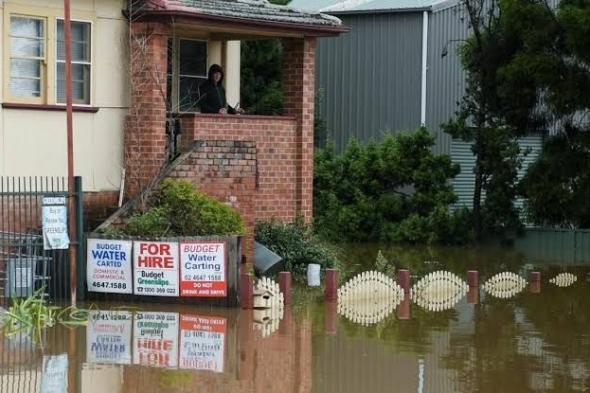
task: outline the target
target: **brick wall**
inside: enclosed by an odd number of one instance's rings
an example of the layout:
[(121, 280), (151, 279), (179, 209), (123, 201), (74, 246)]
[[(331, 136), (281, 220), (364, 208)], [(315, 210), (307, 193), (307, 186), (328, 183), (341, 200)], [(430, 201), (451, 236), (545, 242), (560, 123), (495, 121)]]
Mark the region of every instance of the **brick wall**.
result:
[(253, 255), (254, 225), (256, 219), (255, 204), (257, 172), (257, 164), (256, 143), (252, 141), (224, 140), (200, 140), (191, 144), (189, 154), (185, 155), (183, 159), (175, 162), (175, 166), (168, 177), (191, 182), (199, 190), (234, 208), (240, 213), (247, 230), (246, 242), (244, 252), (250, 259)]
[[(248, 215), (247, 220), (255, 219), (268, 219), (275, 218), (286, 221), (292, 221), (299, 213), (297, 202), (297, 168), (298, 164), (296, 143), (297, 137), (297, 120), (291, 117), (242, 116), (229, 116), (194, 114), (183, 116), (182, 121), (182, 144), (185, 149), (194, 140), (223, 141), (240, 141), (251, 142), (256, 155), (255, 160), (256, 171), (255, 176), (256, 181), (253, 202), (248, 209), (238, 209)], [(224, 190), (225, 185), (212, 181), (205, 176), (200, 178), (195, 184), (198, 188), (205, 187), (215, 193), (214, 188), (219, 187)], [(219, 199), (227, 202), (227, 196)]]
[(283, 77), (284, 115), (293, 116), (297, 119), (297, 137), (295, 142), (297, 166), (296, 179), (296, 208), (308, 222), (312, 219), (313, 189), (313, 163), (314, 147), (313, 142), (314, 122), (315, 86), (315, 56), (316, 40), (312, 36), (304, 39), (283, 39)]
[(155, 176), (165, 164), (167, 159), (166, 115), (167, 59), (168, 48), (167, 43), (169, 31), (169, 26), (162, 23), (156, 23), (134, 22), (131, 26), (131, 46), (130, 73), (132, 88), (130, 108), (126, 119), (125, 142), (126, 190), (127, 197), (133, 196)]

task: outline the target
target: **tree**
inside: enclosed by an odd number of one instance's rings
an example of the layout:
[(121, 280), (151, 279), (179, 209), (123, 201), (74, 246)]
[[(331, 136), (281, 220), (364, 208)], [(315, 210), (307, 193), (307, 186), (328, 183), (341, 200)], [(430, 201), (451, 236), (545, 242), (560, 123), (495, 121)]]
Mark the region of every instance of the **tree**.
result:
[(500, 0), (495, 41), (500, 53), (504, 53), (495, 67), (496, 76), (495, 83), (499, 105), (494, 109), (513, 130), (552, 130), (552, 135), (547, 140), (540, 158), (529, 170), (521, 185), (522, 195), (526, 198), (529, 216), (535, 223), (542, 224), (590, 227), (590, 200), (587, 196), (590, 191), (590, 46), (590, 3), (586, 0), (562, 0), (557, 7), (553, 7), (545, 0)]
[(505, 90), (515, 92), (510, 83), (517, 74), (529, 73), (527, 89), (536, 91), (539, 101), (536, 106), (529, 106), (524, 109), (542, 120), (544, 125), (554, 132), (546, 142), (540, 158), (529, 170), (522, 182), (522, 193), (527, 199), (527, 208), (530, 219), (539, 224), (590, 228), (590, 121), (590, 2), (583, 0), (563, 0), (557, 8), (552, 8), (543, 0), (531, 1), (525, 9), (516, 0), (511, 0), (508, 11), (512, 21), (532, 14), (538, 17), (526, 25), (514, 24), (514, 33), (524, 43), (523, 48), (507, 68), (513, 77), (507, 79)]
[[(281, 81), (282, 75), (282, 47), (280, 39), (263, 39), (259, 40), (250, 40), (242, 41), (241, 54), (241, 93), (242, 105), (248, 113), (267, 115), (274, 115), (281, 114), (283, 109), (283, 97)], [(271, 0), (272, 4), (285, 5), (291, 0)]]
[[(472, 34), (460, 47), (461, 62), (466, 73), (466, 90), (455, 117), (443, 125), (443, 129), (454, 137), (471, 143), (475, 161), (474, 173), (475, 177), (473, 205), (473, 228), (475, 239), (480, 240), (485, 232), (502, 233), (508, 229), (520, 227), (519, 215), (513, 204), (517, 191), (517, 172), (521, 163), (519, 157), (520, 150), (517, 142), (518, 128), (508, 126), (505, 117), (508, 113), (506, 109), (511, 107), (498, 87), (497, 80), (500, 76), (499, 69), (514, 52), (516, 45), (510, 39), (503, 41), (503, 27), (498, 0), (464, 0), (463, 4), (468, 15), (469, 24)], [(482, 202), (484, 191), (486, 196), (484, 205)], [(514, 117), (520, 116), (515, 112)]]

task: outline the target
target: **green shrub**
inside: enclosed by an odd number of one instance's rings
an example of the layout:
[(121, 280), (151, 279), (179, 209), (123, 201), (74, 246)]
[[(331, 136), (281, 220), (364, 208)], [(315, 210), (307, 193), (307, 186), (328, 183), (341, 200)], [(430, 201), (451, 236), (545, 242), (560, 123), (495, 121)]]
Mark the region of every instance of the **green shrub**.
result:
[(333, 147), (318, 150), (316, 155), (314, 181), (314, 227), (322, 237), (335, 241), (382, 241), (412, 243), (460, 243), (466, 241), (469, 235), (461, 232), (469, 230), (456, 223), (462, 220), (464, 225), (469, 218), (463, 213), (449, 213), (449, 207), (456, 199), (450, 180), (459, 173), (459, 167), (452, 163), (449, 156), (432, 154), (434, 139), (426, 129), (422, 128), (412, 134), (386, 135), (381, 142), (372, 141), (364, 145), (352, 140), (342, 154), (336, 155)]
[(307, 265), (310, 263), (320, 264), (322, 268), (333, 267), (338, 263), (337, 258), (334, 252), (315, 237), (309, 227), (303, 224), (301, 220), (285, 224), (272, 219), (271, 221), (265, 221), (257, 222), (255, 229), (255, 236), (256, 240), (283, 258), (285, 265), (285, 269), (292, 272), (295, 276), (300, 278), (306, 273)]
[(124, 234), (135, 236), (196, 236), (242, 234), (246, 231), (240, 215), (232, 208), (202, 193), (196, 191), (190, 182), (166, 179), (163, 183), (157, 204), (145, 213), (132, 215), (124, 227), (120, 229)]

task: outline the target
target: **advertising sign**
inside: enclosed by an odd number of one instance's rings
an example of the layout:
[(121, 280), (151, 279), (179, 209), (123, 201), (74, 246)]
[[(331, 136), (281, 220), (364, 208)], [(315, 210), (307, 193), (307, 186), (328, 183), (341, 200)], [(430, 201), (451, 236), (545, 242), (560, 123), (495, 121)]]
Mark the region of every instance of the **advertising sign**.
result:
[(143, 312), (139, 312), (135, 314), (134, 329), (134, 342), (133, 363), (139, 365), (156, 367), (173, 368), (177, 367), (178, 359), (178, 334), (179, 322), (177, 313)]
[(124, 311), (91, 311), (89, 314), (89, 320), (87, 328), (87, 361), (93, 363), (124, 364), (131, 364), (131, 358), (132, 313)]
[(226, 253), (226, 242), (182, 242), (180, 246), (181, 276), (181, 296), (194, 297), (227, 297)]
[(134, 283), (134, 294), (138, 295), (161, 296), (178, 296), (179, 292), (178, 287), (178, 276), (179, 272), (178, 263), (178, 243), (174, 242), (164, 242), (134, 241), (134, 270), (135, 274)]
[(191, 315), (181, 315), (180, 326), (180, 368), (187, 369), (206, 370), (216, 372), (224, 372), (225, 339), (227, 327), (227, 322), (225, 318), (218, 317)]
[(49, 356), (47, 355), (43, 357), (43, 366), (41, 382), (41, 393), (67, 393), (68, 387), (68, 354), (61, 354), (59, 355), (53, 355)]
[(42, 197), (42, 227), (44, 246), (44, 250), (61, 249), (68, 249), (70, 243), (68, 233), (66, 198), (64, 197)]
[(132, 245), (131, 241), (108, 240), (96, 239), (88, 239), (87, 244), (87, 278), (88, 290), (93, 292), (116, 293), (130, 294), (133, 293), (132, 280), (132, 256), (131, 251)]

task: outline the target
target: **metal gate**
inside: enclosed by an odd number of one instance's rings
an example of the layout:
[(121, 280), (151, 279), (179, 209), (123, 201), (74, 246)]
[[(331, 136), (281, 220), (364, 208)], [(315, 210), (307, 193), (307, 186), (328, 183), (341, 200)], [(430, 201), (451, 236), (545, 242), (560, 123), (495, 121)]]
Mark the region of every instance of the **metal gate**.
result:
[[(6, 307), (13, 298), (27, 297), (38, 291), (51, 302), (61, 303), (70, 299), (70, 255), (68, 249), (49, 249), (44, 244), (44, 237), (42, 227), (43, 203), (51, 200), (56, 201), (64, 200), (67, 207), (68, 198), (74, 198), (76, 207), (77, 225), (77, 238), (69, 240), (77, 249), (77, 266), (80, 264), (83, 229), (81, 223), (82, 213), (82, 191), (81, 178), (75, 177), (75, 193), (68, 194), (67, 179), (63, 177), (0, 177), (0, 305)], [(71, 218), (68, 213), (66, 220), (66, 227)], [(76, 278), (77, 284), (84, 282)]]

